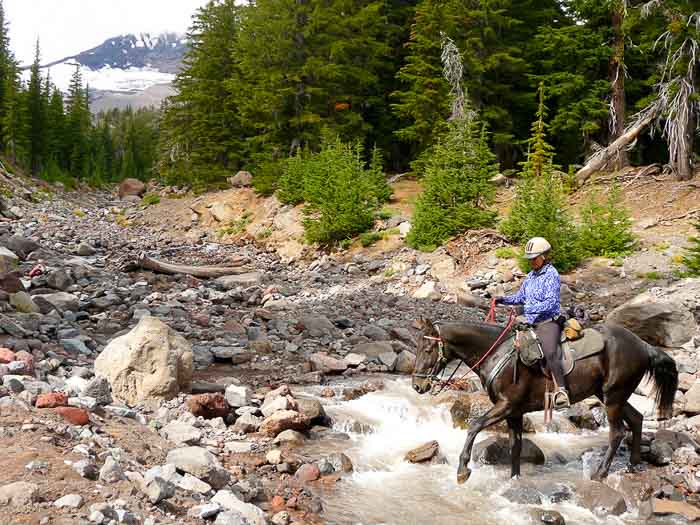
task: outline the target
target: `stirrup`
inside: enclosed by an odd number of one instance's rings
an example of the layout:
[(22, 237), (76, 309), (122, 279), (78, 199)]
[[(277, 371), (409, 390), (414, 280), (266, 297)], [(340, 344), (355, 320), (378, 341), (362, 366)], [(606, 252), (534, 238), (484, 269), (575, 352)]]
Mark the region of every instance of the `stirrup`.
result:
[(559, 388), (553, 395), (553, 408), (558, 411), (563, 410), (570, 408), (570, 401), (567, 390), (563, 388)]

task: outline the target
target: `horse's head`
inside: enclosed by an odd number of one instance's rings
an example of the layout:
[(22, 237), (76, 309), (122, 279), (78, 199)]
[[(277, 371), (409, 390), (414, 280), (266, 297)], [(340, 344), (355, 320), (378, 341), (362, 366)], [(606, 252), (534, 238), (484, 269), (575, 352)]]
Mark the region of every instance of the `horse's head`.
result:
[(422, 394), (430, 390), (433, 382), (444, 368), (448, 361), (444, 352), (444, 343), (440, 334), (439, 328), (429, 320), (425, 318), (421, 318), (419, 324), (422, 329), (422, 333), (418, 341), (415, 366), (413, 376), (412, 384), (415, 391)]

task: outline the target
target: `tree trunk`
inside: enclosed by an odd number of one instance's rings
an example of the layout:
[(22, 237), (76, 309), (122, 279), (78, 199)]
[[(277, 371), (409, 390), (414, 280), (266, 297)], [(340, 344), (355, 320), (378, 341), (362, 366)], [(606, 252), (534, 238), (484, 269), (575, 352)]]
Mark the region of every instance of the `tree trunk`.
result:
[(609, 146), (595, 154), (584, 167), (579, 170), (576, 174), (576, 178), (577, 184), (581, 185), (587, 181), (593, 173), (600, 170), (614, 158), (619, 151), (623, 149), (630, 143), (635, 140), (640, 133), (655, 119), (658, 113), (658, 108), (651, 108), (644, 117), (631, 128), (627, 130)]
[(674, 166), (677, 180), (682, 181), (690, 180), (694, 177), (693, 154), (695, 123), (695, 118), (693, 112), (689, 111), (690, 114), (684, 134), (683, 139), (685, 142), (684, 148), (679, 148), (679, 157), (676, 161), (676, 165)]
[[(610, 124), (611, 134), (610, 143), (614, 142), (625, 130), (625, 86), (624, 63), (625, 44), (623, 31), (624, 11), (619, 2), (614, 2), (612, 9), (613, 49), (609, 64), (609, 76), (611, 84), (611, 105)], [(619, 170), (629, 165), (629, 159), (626, 149), (620, 149), (610, 163), (610, 167), (614, 170)]]
[(142, 253), (134, 264), (127, 265), (127, 271), (131, 267), (147, 269), (160, 273), (171, 274), (182, 274), (189, 275), (200, 278), (214, 278), (245, 273), (248, 271), (242, 265), (246, 262), (243, 258), (231, 262), (234, 266), (225, 267), (219, 266), (193, 266), (167, 263), (153, 259)]

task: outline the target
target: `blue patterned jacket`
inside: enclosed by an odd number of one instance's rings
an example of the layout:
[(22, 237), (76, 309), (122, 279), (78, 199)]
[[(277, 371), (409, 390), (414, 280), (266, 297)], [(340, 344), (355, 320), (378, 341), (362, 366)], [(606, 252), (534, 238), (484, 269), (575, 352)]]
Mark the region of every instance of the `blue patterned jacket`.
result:
[(560, 313), (560, 277), (556, 269), (551, 264), (547, 264), (537, 271), (531, 271), (527, 276), (518, 292), (513, 295), (501, 298), (500, 303), (508, 305), (519, 305), (524, 304), (524, 314), (527, 320), (531, 324), (558, 317)]

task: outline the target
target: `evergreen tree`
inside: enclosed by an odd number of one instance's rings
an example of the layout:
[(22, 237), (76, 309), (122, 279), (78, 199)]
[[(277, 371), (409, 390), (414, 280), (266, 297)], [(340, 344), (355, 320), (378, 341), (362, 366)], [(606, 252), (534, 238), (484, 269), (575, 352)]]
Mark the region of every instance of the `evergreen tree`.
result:
[(512, 242), (523, 243), (533, 237), (545, 237), (553, 246), (553, 262), (560, 271), (570, 270), (579, 263), (583, 255), (578, 242), (578, 231), (565, 207), (565, 200), (562, 182), (557, 174), (553, 160), (553, 150), (546, 140), (546, 112), (544, 87), (541, 83), (539, 90), (539, 103), (536, 120), (532, 126), (532, 133), (529, 143), (530, 150), (526, 161), (522, 163), (521, 179), (516, 190), (516, 198), (508, 216), (500, 225), (500, 229)]
[(35, 58), (31, 67), (31, 71), (27, 94), (28, 112), (28, 136), (27, 141), (29, 145), (29, 155), (28, 164), (32, 174), (37, 175), (39, 174), (45, 162), (45, 158), (47, 147), (47, 107), (45, 99), (45, 95), (40, 68), (40, 51), (39, 42), (37, 41), (35, 52)]
[(8, 116), (14, 102), (10, 98), (16, 94), (14, 86), (16, 76), (14, 59), (10, 49), (9, 34), (4, 8), (2, 0), (0, 0), (0, 150), (4, 150), (8, 146), (9, 134), (8, 127), (13, 119)]
[(636, 243), (635, 237), (631, 230), (632, 224), (628, 210), (621, 205), (621, 192), (619, 186), (613, 185), (609, 190), (605, 199), (602, 203), (597, 193), (592, 193), (585, 204), (581, 213), (582, 222), (579, 241), (583, 252), (590, 256), (616, 257), (625, 255), (632, 251)]
[(69, 171), (72, 176), (84, 180), (88, 178), (90, 166), (89, 135), (91, 119), (88, 103), (87, 88), (83, 88), (80, 66), (76, 66), (76, 69), (71, 79), (68, 92), (66, 132), (66, 139), (68, 146), (68, 157)]

